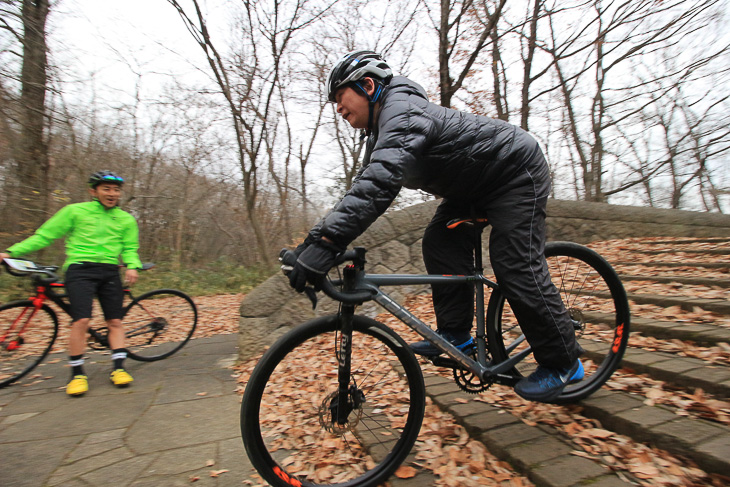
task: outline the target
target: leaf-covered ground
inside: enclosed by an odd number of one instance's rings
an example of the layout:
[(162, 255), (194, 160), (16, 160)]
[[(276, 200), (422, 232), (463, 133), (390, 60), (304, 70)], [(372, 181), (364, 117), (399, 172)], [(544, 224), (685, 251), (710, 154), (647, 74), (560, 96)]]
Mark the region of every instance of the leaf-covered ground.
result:
[[(523, 400), (508, 387), (494, 386), (485, 392), (467, 399), (499, 406), (508, 414), (513, 414), (527, 424), (547, 427), (573, 444), (575, 455), (593, 459), (629, 482), (638, 485), (728, 485), (730, 477), (707, 474), (689, 460), (646, 445), (602, 428), (598, 421), (582, 416), (580, 405), (565, 406), (538, 404)], [(475, 440), (451, 417), (429, 402), (426, 418), (416, 446), (416, 463), (401, 468), (396, 476), (406, 478), (413, 476), (419, 468), (429, 470), (436, 476), (438, 485), (532, 485), (527, 479), (493, 456), (482, 444)], [(680, 276), (730, 279), (730, 255), (699, 254), (695, 251), (730, 249), (730, 242), (646, 244), (651, 241), (671, 241), (667, 238), (629, 239), (596, 243), (591, 246), (614, 264), (619, 273), (646, 276)], [(689, 391), (678, 389), (648, 377), (620, 371), (608, 382), (607, 387), (641, 396), (647, 405), (660, 404), (673, 408), (678, 415), (694, 416), (730, 426), (730, 403), (716, 398), (700, 389)], [(730, 345), (721, 343), (713, 347), (700, 347), (693, 343), (679, 340), (665, 340), (633, 334), (629, 346), (702, 359), (711, 364), (730, 365)], [(654, 294), (728, 300), (728, 291), (726, 287), (643, 281), (626, 281), (625, 286), (629, 293)], [(631, 303), (632, 316), (671, 321), (730, 326), (730, 318), (697, 308), (689, 312), (678, 307), (669, 308)], [(408, 299), (408, 308), (426, 322), (435, 327), (430, 296), (413, 296)], [(410, 342), (419, 338), (391, 315), (383, 314), (378, 319), (395, 329)], [(239, 367), (239, 393), (243, 391), (248, 376), (254, 364), (254, 360)], [(440, 374), (451, 378), (451, 371), (438, 369), (429, 363), (423, 363), (424, 374)], [(677, 262), (687, 264), (680, 267), (634, 264), (639, 263), (654, 263)], [(713, 263), (713, 268), (693, 266), (694, 263)], [(719, 268), (717, 263), (728, 263)]]

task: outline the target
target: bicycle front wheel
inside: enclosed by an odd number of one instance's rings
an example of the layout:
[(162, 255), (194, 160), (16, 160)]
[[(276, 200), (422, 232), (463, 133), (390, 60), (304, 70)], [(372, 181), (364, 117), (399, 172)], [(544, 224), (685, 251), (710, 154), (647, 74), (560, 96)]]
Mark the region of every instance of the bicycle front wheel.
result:
[(35, 308), (31, 300), (22, 300), (0, 306), (0, 388), (5, 387), (25, 376), (39, 364), (47, 355), (55, 342), (58, 332), (58, 320), (56, 314), (48, 305), (44, 304), (39, 308)]
[(125, 333), (125, 344), (130, 358), (141, 361), (154, 361), (166, 358), (178, 351), (185, 345), (194, 333), (198, 320), (197, 308), (192, 299), (183, 292), (172, 289), (161, 289), (148, 292), (134, 299), (124, 310), (123, 322)]
[[(566, 387), (563, 392), (554, 402), (559, 403), (575, 402), (588, 396), (601, 387), (618, 367), (628, 343), (630, 323), (630, 312), (626, 293), (618, 276), (609, 263), (593, 250), (571, 242), (551, 242), (546, 245), (545, 252), (551, 277), (560, 294), (574, 326), (578, 342), (586, 353), (581, 357), (585, 370), (585, 378), (581, 381)], [(496, 360), (501, 361), (522, 351), (528, 346), (508, 302), (500, 292), (495, 291), (490, 298), (487, 314), (489, 346)], [(518, 364), (513, 373), (516, 377), (528, 376), (538, 365), (530, 355)]]
[(374, 486), (380, 484), (398, 468), (409, 453), (418, 435), (425, 410), (425, 387), (418, 362), (402, 338), (386, 326), (365, 317), (355, 316), (353, 320), (351, 375), (348, 388), (348, 415), (345, 425), (336, 420), (338, 401), (338, 359), (342, 358), (337, 351), (342, 338), (338, 332), (339, 319), (336, 315), (310, 321), (288, 332), (266, 352), (251, 374), (242, 400), (241, 419), (242, 438), (250, 460), (261, 476), (271, 485), (285, 487), (300, 485)]

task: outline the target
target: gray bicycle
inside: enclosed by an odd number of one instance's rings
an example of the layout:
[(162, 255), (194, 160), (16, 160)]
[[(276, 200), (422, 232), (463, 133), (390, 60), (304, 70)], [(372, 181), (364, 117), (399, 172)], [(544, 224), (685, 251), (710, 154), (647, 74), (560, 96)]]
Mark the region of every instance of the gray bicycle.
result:
[[(337, 264), (346, 264), (337, 279), (327, 279), (320, 283), (322, 292), (341, 303), (337, 314), (311, 320), (290, 330), (266, 351), (249, 378), (241, 405), (241, 436), (252, 464), (267, 482), (275, 486), (374, 486), (382, 483), (402, 464), (416, 441), (424, 416), (426, 394), (420, 364), (404, 340), (393, 329), (367, 317), (355, 315), (355, 306), (373, 300), (444, 353), (430, 359), (436, 366), (450, 368), (459, 387), (468, 393), (479, 393), (494, 384), (512, 386), (536, 367), (531, 351), (498, 284), (484, 277), (481, 251), (475, 252), (473, 274), (457, 276), (437, 275), (370, 274), (365, 271), (366, 251), (362, 247), (340, 254)], [(599, 389), (618, 367), (628, 342), (630, 322), (629, 304), (623, 285), (611, 265), (592, 249), (570, 242), (550, 242), (545, 251), (552, 278), (571, 317), (579, 343), (586, 352), (582, 358), (586, 374), (584, 380), (568, 386), (555, 402), (563, 403), (579, 401)], [(384, 291), (384, 287), (468, 282), (475, 286), (476, 346), (462, 353)], [(481, 235), (486, 222), (466, 218), (451, 225), (466, 224), (474, 227), (475, 249), (481, 249)], [(292, 252), (283, 250), (280, 256), (285, 272), (297, 259)], [(485, 307), (485, 287), (492, 289)], [(315, 305), (317, 297), (309, 290)]]

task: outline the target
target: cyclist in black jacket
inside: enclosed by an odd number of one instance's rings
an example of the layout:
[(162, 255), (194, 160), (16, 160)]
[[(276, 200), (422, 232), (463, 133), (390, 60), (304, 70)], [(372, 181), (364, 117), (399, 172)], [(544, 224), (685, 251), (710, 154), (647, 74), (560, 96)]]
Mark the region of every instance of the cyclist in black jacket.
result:
[[(333, 209), (310, 232), (305, 242), (296, 249), (298, 260), (289, 277), (292, 286), (301, 293), (307, 282), (316, 283), (333, 265), (335, 256), (361, 234), (388, 208), (402, 187), (420, 189), (443, 198), (423, 237), (423, 254), (427, 272), (437, 274), (467, 274), (473, 266), (473, 244), (468, 228), (447, 230), (446, 221), (474, 214), (487, 218), (492, 228), (489, 239), (490, 259), (496, 277), (518, 320), (539, 364), (535, 372), (516, 385), (515, 389), (522, 397), (537, 401), (552, 401), (566, 385), (583, 379), (583, 367), (578, 357), (582, 351), (575, 338), (574, 330), (558, 291), (551, 281), (544, 255), (546, 206), (550, 185), (549, 169), (539, 145), (529, 133), (506, 122), (450, 109), (429, 102), (424, 88), (407, 78), (395, 76), (383, 57), (369, 50), (347, 53), (332, 69), (327, 82), (330, 101), (337, 103), (337, 111), (353, 128), (366, 130), (368, 138), (362, 166), (350, 189)], [(433, 285), (433, 300), (439, 334), (463, 350), (472, 344), (473, 286)], [(425, 340), (410, 345), (415, 352), (429, 357), (441, 352)]]

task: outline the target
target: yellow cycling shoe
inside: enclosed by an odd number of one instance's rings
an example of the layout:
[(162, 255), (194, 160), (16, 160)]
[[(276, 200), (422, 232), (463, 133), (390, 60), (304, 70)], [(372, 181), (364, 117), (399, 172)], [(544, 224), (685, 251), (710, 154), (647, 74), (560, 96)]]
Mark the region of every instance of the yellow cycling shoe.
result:
[(133, 380), (132, 376), (128, 372), (123, 369), (117, 369), (111, 372), (110, 379), (113, 384), (118, 387), (123, 387), (129, 385)]
[(76, 375), (67, 385), (66, 390), (67, 394), (71, 396), (78, 396), (82, 395), (88, 391), (88, 381), (87, 376), (83, 375)]

